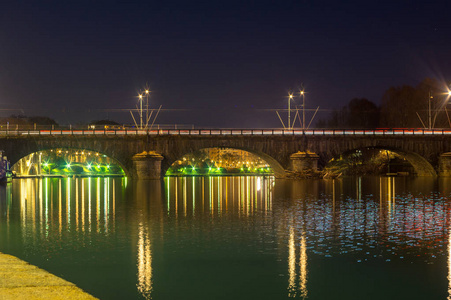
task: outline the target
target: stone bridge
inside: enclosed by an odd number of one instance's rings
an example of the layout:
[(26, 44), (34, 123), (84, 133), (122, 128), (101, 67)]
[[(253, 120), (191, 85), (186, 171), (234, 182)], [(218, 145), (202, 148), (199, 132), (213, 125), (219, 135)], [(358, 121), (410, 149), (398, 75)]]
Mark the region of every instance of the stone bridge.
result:
[(207, 132), (200, 130), (170, 130), (163, 132), (148, 131), (144, 133), (120, 131), (112, 132), (74, 131), (66, 132), (18, 132), (14, 134), (0, 135), (0, 149), (4, 150), (12, 165), (31, 153), (58, 148), (84, 149), (100, 152), (116, 160), (123, 168), (128, 176), (143, 178), (160, 178), (174, 162), (189, 153), (206, 148), (229, 148), (245, 150), (261, 157), (270, 165), (277, 177), (285, 177), (286, 170), (301, 171), (309, 168), (324, 167), (330, 159), (350, 151), (369, 148), (390, 150), (406, 158), (413, 166), (418, 176), (451, 175), (451, 159), (446, 153), (451, 152), (451, 132), (440, 131), (434, 132), (406, 133), (367, 131), (309, 131), (263, 130), (211, 130)]

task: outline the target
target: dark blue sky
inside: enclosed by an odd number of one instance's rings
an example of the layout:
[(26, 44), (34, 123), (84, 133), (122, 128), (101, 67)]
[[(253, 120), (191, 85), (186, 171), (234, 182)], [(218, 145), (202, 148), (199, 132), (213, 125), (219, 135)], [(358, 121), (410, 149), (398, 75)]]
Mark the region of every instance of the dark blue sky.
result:
[[(0, 109), (22, 109), (26, 115), (44, 115), (53, 117), (61, 124), (86, 122), (95, 119), (109, 118), (121, 122), (132, 122), (129, 112), (107, 112), (103, 110), (135, 108), (137, 92), (148, 83), (152, 91), (152, 108), (161, 105), (166, 109), (188, 109), (183, 111), (166, 110), (161, 112), (158, 122), (223, 127), (264, 127), (281, 126), (275, 112), (261, 109), (286, 109), (286, 94), (303, 84), (307, 92), (308, 107), (322, 107), (321, 117), (329, 109), (342, 106), (354, 97), (364, 97), (378, 104), (384, 92), (388, 87), (406, 84), (415, 85), (428, 76), (443, 80), (451, 80), (451, 26), (450, 5), (445, 1), (345, 1), (248, 1), (244, 2), (120, 1), (12, 1), (0, 7)], [(4, 116), (21, 111), (2, 111)]]

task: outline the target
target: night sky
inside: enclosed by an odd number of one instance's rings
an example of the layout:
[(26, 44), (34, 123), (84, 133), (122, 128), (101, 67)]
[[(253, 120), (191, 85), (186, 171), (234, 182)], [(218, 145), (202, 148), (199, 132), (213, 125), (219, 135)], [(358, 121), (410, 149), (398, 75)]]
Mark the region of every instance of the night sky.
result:
[(151, 108), (164, 107), (156, 123), (166, 124), (192, 124), (198, 127), (228, 127), (241, 128), (282, 127), (274, 110), (287, 107), (287, 94), (304, 86), (308, 108), (321, 108), (318, 118), (325, 117), (328, 111), (346, 104), (353, 98), (366, 98), (378, 104), (383, 94), (390, 86), (415, 85), (428, 76), (446, 81), (451, 79), (451, 21), (450, 6), (447, 1), (345, 1), (249, 1), (243, 2), (189, 1), (5, 1), (0, 7), (0, 110), (2, 116), (17, 114), (49, 116), (61, 124), (76, 124), (107, 118), (123, 123), (133, 123), (129, 110), (135, 107), (139, 90), (148, 85), (152, 91)]

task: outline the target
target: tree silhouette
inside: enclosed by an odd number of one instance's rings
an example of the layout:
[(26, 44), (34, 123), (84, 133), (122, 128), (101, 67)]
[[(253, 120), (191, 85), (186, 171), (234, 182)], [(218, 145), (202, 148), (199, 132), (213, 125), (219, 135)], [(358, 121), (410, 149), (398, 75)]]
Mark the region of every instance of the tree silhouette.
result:
[(372, 102), (367, 99), (363, 98), (354, 98), (345, 106), (340, 109), (334, 110), (331, 115), (329, 119), (325, 120), (320, 120), (317, 125), (317, 127), (334, 128), (349, 128), (353, 129), (360, 128), (377, 128), (379, 121), (379, 108)]

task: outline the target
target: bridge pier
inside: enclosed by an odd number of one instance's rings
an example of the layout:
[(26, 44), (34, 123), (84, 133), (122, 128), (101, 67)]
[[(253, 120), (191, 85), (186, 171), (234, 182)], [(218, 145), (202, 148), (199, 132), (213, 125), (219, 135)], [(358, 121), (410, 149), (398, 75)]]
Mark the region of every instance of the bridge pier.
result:
[(133, 178), (142, 179), (161, 179), (161, 161), (163, 160), (163, 156), (153, 151), (147, 152), (146, 151), (137, 154), (132, 157), (133, 165)]
[(319, 156), (315, 153), (307, 151), (305, 152), (298, 151), (290, 156), (291, 164), (291, 170), (295, 172), (316, 171), (317, 171), (318, 167), (318, 164)]
[(439, 175), (442, 176), (451, 176), (451, 153), (445, 153), (439, 156)]

